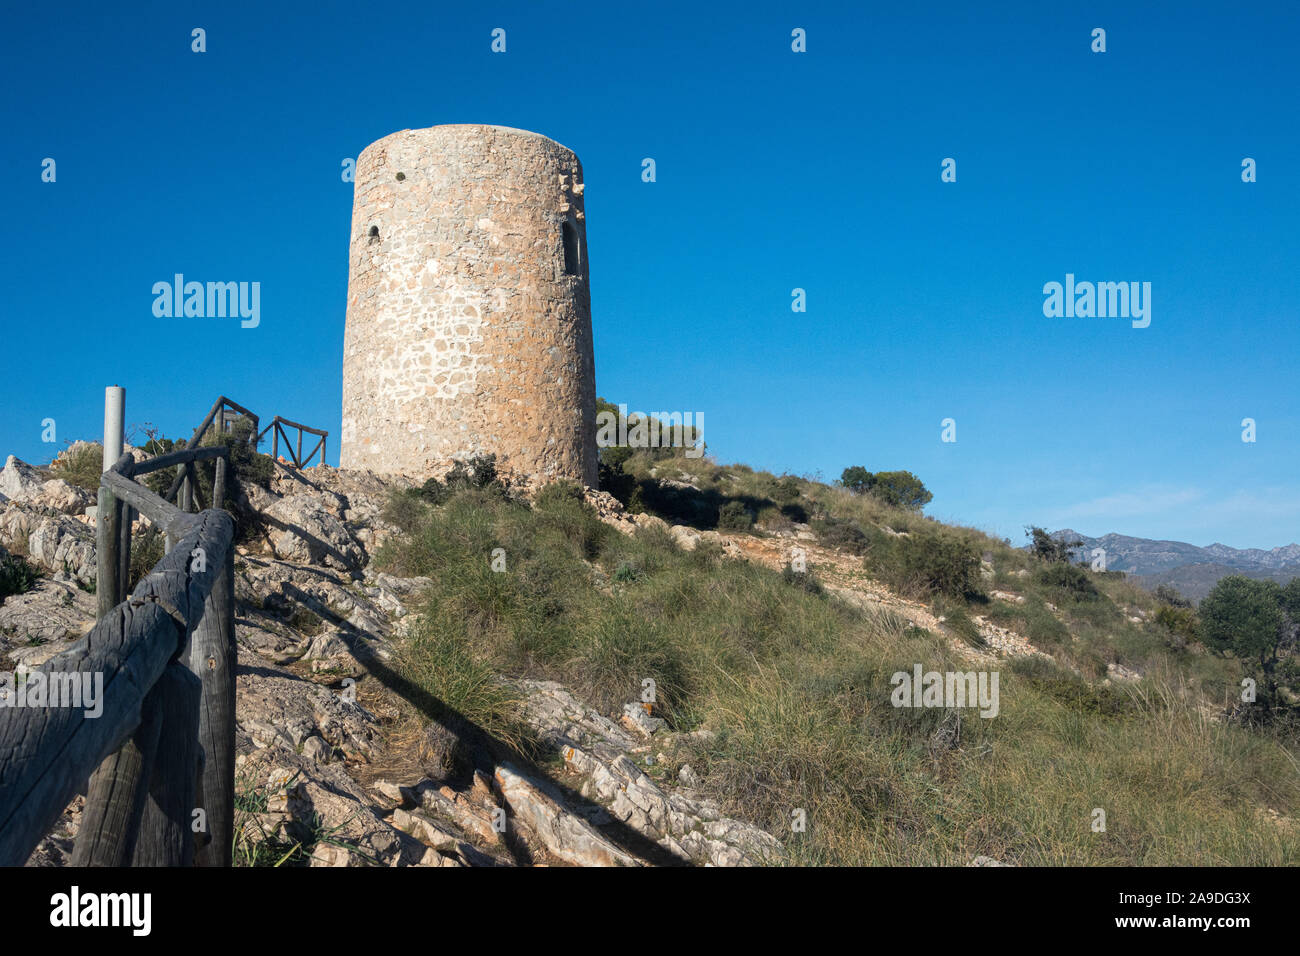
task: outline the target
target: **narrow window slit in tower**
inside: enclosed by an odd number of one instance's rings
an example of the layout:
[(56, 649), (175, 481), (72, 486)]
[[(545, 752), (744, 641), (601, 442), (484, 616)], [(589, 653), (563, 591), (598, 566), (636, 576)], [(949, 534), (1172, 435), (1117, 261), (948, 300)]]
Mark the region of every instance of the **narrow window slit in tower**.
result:
[(576, 231), (572, 223), (565, 221), (562, 225), (562, 231), (564, 262), (564, 271), (566, 275), (579, 275), (579, 256), (577, 236)]
[(377, 226), (372, 226), (369, 231), (369, 236), (370, 242), (379, 241), (380, 237), (379, 234), (379, 230)]

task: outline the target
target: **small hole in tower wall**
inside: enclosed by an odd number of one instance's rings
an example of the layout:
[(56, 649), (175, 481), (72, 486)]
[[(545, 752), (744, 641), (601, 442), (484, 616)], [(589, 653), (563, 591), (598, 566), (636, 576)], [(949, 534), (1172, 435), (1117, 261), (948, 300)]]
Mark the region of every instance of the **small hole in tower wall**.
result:
[(564, 263), (564, 271), (566, 275), (579, 276), (579, 254), (577, 234), (573, 224), (565, 220), (562, 225), (562, 232)]
[(368, 235), (371, 240), (379, 240), (379, 230), (377, 226), (372, 226), (369, 231)]
[(397, 181), (403, 181), (407, 178), (403, 172), (397, 172), (395, 177)]

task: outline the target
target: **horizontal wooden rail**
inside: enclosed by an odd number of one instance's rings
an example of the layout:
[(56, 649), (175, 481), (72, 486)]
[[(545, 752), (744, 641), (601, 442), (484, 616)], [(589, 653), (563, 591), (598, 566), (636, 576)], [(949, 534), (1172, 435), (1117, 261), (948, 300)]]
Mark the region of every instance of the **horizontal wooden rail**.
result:
[[(320, 456), (319, 461), (323, 464), (325, 460), (328, 432), (292, 421), (277, 415), (266, 428), (257, 437), (258, 443), (269, 430), (272, 434), (273, 441), (272, 456), (279, 461), (279, 442), (283, 439), (287, 451), (294, 466), (301, 469), (319, 452)], [(303, 441), (302, 437), (304, 433), (319, 436), (319, 441), (307, 455), (303, 456)], [(296, 449), (285, 430), (285, 426), (298, 430)]]
[[(205, 807), (213, 861), (229, 863), (229, 841), (223, 851), (216, 841), (233, 832), (233, 618), (216, 619), (233, 610), (233, 519), (223, 511), (206, 511), (197, 516), (181, 516), (179, 543), (136, 588), (129, 600), (120, 603), (80, 641), (35, 670), (66, 685), (68, 675), (99, 675), (103, 689), (96, 702), (103, 712), (91, 717), (86, 706), (0, 707), (0, 865), (21, 865), (78, 791), (90, 780), (74, 858), (85, 863), (133, 860), (142, 822), (158, 821), (150, 807), (163, 800), (156, 813), (172, 812), (178, 795), (151, 782), (162, 778), (183, 789), (188, 778), (192, 798), (183, 805)], [(165, 683), (179, 685), (177, 693), (161, 693), (156, 703), (166, 715), (169, 701), (202, 698), (197, 717), (207, 717), (207, 728), (200, 723), (197, 742), (220, 759), (218, 768), (206, 760), (202, 801), (192, 800), (196, 765), (177, 766), (168, 752), (135, 747), (147, 761), (119, 752), (141, 725), (146, 700), (173, 661), (186, 663), (191, 676), (175, 675)], [(209, 781), (208, 770), (229, 774), (230, 808), (217, 781)], [(193, 671), (197, 653), (201, 671)]]
[(133, 470), (133, 475), (141, 475), (177, 465), (206, 460), (228, 454), (228, 450), (223, 446), (205, 446), (197, 448), (187, 448), (170, 452), (144, 461), (135, 463)]
[(328, 431), (313, 428), (290, 420), (277, 415), (275, 419), (282, 424), (299, 430), (305, 432), (319, 436), (324, 436), (328, 435)]
[(181, 510), (148, 489), (111, 470), (102, 475), (101, 483), (119, 500), (126, 503), (138, 511), (165, 532), (169, 532), (177, 517), (184, 514)]

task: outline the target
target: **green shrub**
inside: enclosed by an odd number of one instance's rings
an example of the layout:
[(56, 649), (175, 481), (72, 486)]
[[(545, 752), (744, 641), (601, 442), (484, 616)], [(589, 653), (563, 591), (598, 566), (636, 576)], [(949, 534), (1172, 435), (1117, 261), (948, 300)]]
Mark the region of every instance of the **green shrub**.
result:
[(980, 552), (972, 542), (956, 535), (921, 528), (907, 534), (892, 536), (879, 531), (872, 537), (867, 554), (867, 567), (877, 576), (901, 592), (914, 595), (939, 594), (960, 598), (978, 594)]
[(1092, 684), (1051, 661), (1040, 658), (1021, 657), (1013, 660), (1009, 665), (1012, 671), (1028, 679), (1033, 688), (1053, 700), (1064, 705), (1075, 713), (1093, 716), (1114, 717), (1136, 716), (1140, 710), (1133, 698), (1118, 686)]
[[(135, 479), (138, 483), (142, 484), (154, 493), (160, 496), (165, 494), (175, 476), (175, 469), (162, 469), (139, 476)], [(158, 435), (139, 447), (151, 457), (156, 457), (167, 454), (176, 449), (178, 442)]]
[(413, 532), (426, 511), (422, 489), (397, 489), (392, 492), (382, 514), (383, 518), (408, 533)]
[(1098, 601), (1102, 596), (1087, 572), (1078, 566), (1066, 563), (1057, 562), (1048, 565), (1038, 572), (1037, 579), (1044, 586), (1055, 589), (1068, 599), (1075, 601)]
[(743, 531), (748, 530), (754, 525), (754, 516), (741, 501), (732, 501), (725, 504), (720, 508), (717, 524), (720, 529), (726, 530)]
[(454, 460), (452, 469), (441, 480), (429, 477), (418, 491), (419, 497), (431, 504), (438, 505), (444, 504), (457, 491), (467, 489), (484, 489), (503, 495), (505, 490), (499, 479), (495, 454), (473, 456), (466, 461)]
[(1004, 627), (1010, 627), (1022, 633), (1038, 649), (1049, 649), (1067, 646), (1071, 640), (1070, 630), (1044, 603), (1040, 598), (1033, 596), (1023, 605), (992, 602), (986, 614), (989, 620)]
[[(200, 443), (200, 447), (225, 447), (227, 451), (226, 490), (223, 502), (213, 501), (216, 469), (215, 458), (195, 463), (198, 481), (198, 491), (205, 506), (224, 508), (234, 516), (236, 525), (236, 541), (245, 541), (257, 529), (257, 519), (237, 506), (241, 491), (252, 485), (269, 488), (277, 466), (271, 456), (259, 453), (253, 445), (254, 427), (252, 420), (241, 415), (230, 422), (229, 430), (223, 431), (214, 426), (209, 428)], [(164, 468), (139, 476), (136, 480), (160, 496), (166, 493), (176, 479), (176, 468)], [(188, 445), (159, 436), (151, 439), (141, 448), (152, 456), (160, 456)]]
[(810, 594), (819, 595), (823, 594), (824, 590), (811, 571), (796, 572), (788, 563), (782, 570), (782, 580)]
[[(224, 446), (229, 450), (228, 489), (233, 490), (239, 483), (254, 484), (268, 489), (277, 467), (273, 458), (257, 451), (252, 442), (254, 437), (252, 420), (242, 415), (232, 421), (229, 429), (223, 432), (211, 427), (200, 443), (202, 447)], [(206, 499), (211, 500), (211, 483), (215, 475), (215, 462), (209, 461), (199, 465), (201, 482)], [(226, 501), (230, 502), (234, 499), (228, 493)]]
[(593, 508), (586, 503), (581, 487), (571, 482), (556, 482), (542, 488), (534, 504), (534, 509), (544, 526), (557, 531), (587, 559), (594, 558), (609, 535), (618, 533), (599, 520)]
[(543, 486), (537, 494), (534, 503), (535, 507), (543, 509), (568, 506), (572, 503), (582, 503), (585, 499), (583, 487), (576, 482), (568, 480), (559, 480)]
[(64, 454), (62, 458), (57, 458), (50, 464), (50, 472), (56, 477), (76, 486), (92, 491), (98, 491), (103, 470), (103, 446), (99, 443), (82, 443)]
[(424, 615), (416, 620), (408, 638), (398, 651), (396, 662), (404, 677), (416, 684), (428, 697), (428, 705), (433, 711), (428, 717), (458, 734), (465, 732), (470, 725), (516, 749), (528, 749), (533, 735), (529, 727), (520, 719), (514, 697), (497, 679), (492, 669), (476, 656), (455, 627), (433, 615)]
[(444, 503), (451, 494), (451, 490), (439, 479), (435, 477), (429, 477), (416, 492), (417, 497), (430, 504), (439, 505)]
[(165, 535), (158, 528), (150, 526), (144, 529), (139, 533), (132, 535), (127, 592), (131, 593), (142, 579), (149, 574), (165, 554)]
[(1175, 608), (1193, 608), (1193, 603), (1184, 597), (1172, 586), (1168, 584), (1160, 584), (1155, 588), (1153, 595), (1157, 600)]
[(623, 464), (632, 457), (633, 449), (626, 446), (612, 446), (599, 449), (598, 456), (601, 464), (615, 470), (621, 471)]
[(1190, 640), (1196, 639), (1198, 635), (1198, 618), (1195, 610), (1189, 607), (1183, 607), (1166, 604), (1162, 604), (1155, 612), (1154, 619), (1156, 623), (1173, 633)]
[(775, 479), (772, 491), (772, 496), (776, 501), (787, 502), (797, 501), (801, 495), (799, 479), (788, 474)]
[(765, 505), (759, 509), (754, 521), (755, 525), (767, 531), (789, 531), (793, 529), (794, 522), (774, 505)]
[(453, 466), (444, 479), (444, 483), (451, 488), (465, 487), (484, 488), (494, 487), (499, 484), (495, 454), (476, 455), (465, 461), (455, 460)]
[(943, 616), (943, 625), (972, 647), (985, 647), (987, 642), (981, 634), (977, 623), (963, 604), (951, 599), (942, 598), (936, 602), (935, 611)]
[(4, 554), (0, 559), (0, 604), (8, 596), (25, 593), (33, 589), (40, 575), (38, 570), (22, 558), (11, 554)]
[(850, 553), (860, 555), (865, 553), (868, 545), (868, 537), (855, 522), (831, 517), (815, 519), (812, 523), (812, 529), (817, 536), (819, 543), (827, 547), (840, 549)]

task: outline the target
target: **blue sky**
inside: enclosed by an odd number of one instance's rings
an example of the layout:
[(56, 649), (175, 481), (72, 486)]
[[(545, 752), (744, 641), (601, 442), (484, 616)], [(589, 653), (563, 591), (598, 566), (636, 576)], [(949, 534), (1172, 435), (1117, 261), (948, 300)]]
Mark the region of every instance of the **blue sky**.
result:
[[(105, 384), (128, 388), (128, 417), (186, 436), (220, 392), (254, 409), (331, 429), (336, 463), (351, 194), (340, 163), (390, 131), (478, 121), (539, 131), (574, 149), (584, 162), (598, 393), (635, 409), (703, 411), (709, 448), (722, 460), (833, 478), (847, 465), (915, 471), (935, 494), (929, 513), (1023, 541), (1024, 523), (1259, 548), (1300, 540), (1300, 369), (1298, 127), (1300, 17), (1293, 4), (942, 3), (852, 9), (847, 3), (366, 5), (173, 3), (13, 8), (0, 41), (7, 227), (0, 241), (0, 453), (46, 462), (56, 448), (41, 442), (42, 419), (55, 418), (59, 442), (99, 433)], [(261, 325), (243, 330), (236, 319), (155, 319), (151, 286), (180, 272), (194, 279), (261, 282)], [(1151, 282), (1151, 327), (1113, 318), (1044, 318), (1042, 285), (1073, 273), (1081, 280)], [(507, 30), (507, 53), (489, 51), (493, 27)], [(207, 53), (190, 52), (192, 28), (207, 30)], [(939, 181), (944, 157), (957, 159), (957, 183)], [(1258, 182), (1241, 182), (1242, 158), (1257, 160)], [(1090, 52), (1092, 28), (1106, 29), (1107, 52)], [(657, 183), (641, 182), (642, 158), (656, 159)], [(791, 52), (793, 28), (807, 30), (807, 53)], [(942, 419), (956, 419), (957, 442), (941, 443)], [(791, 312), (793, 288), (806, 289), (807, 313)], [(1240, 441), (1245, 417), (1257, 420), (1257, 442)], [(56, 159), (57, 181), (41, 182), (43, 158)]]

